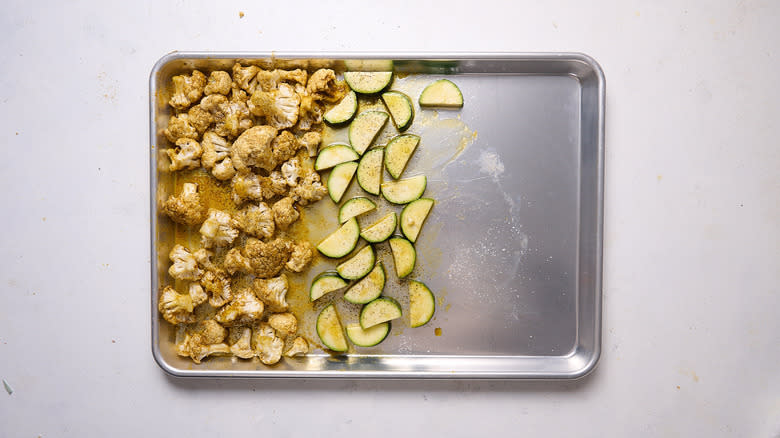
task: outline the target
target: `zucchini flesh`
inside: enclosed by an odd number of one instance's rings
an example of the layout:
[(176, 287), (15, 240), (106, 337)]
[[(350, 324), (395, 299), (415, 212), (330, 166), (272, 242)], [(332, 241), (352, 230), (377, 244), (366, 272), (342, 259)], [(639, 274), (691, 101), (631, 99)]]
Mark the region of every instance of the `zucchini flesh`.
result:
[(399, 131), (403, 131), (411, 125), (414, 113), (411, 99), (406, 95), (400, 92), (395, 91), (391, 91), (382, 94), (382, 99), (390, 114), (396, 127)]
[(427, 86), (422, 92), (419, 98), (419, 102), (420, 106), (427, 107), (458, 108), (463, 107), (463, 97), (459, 88), (452, 82), (446, 79), (440, 79)]
[(388, 201), (395, 204), (405, 204), (420, 198), (424, 192), (427, 184), (427, 178), (423, 175), (418, 175), (413, 177), (394, 181), (386, 181), (381, 184), (381, 188), (382, 196)]
[(324, 170), (345, 162), (354, 161), (358, 160), (359, 156), (355, 150), (349, 145), (336, 143), (323, 148), (319, 153), (315, 162), (315, 170)]
[(398, 179), (405, 168), (409, 160), (419, 144), (420, 136), (409, 134), (394, 137), (387, 145), (385, 149), (385, 167), (393, 178)]
[(384, 148), (374, 148), (365, 152), (358, 165), (357, 176), (358, 184), (367, 192), (374, 195), (380, 195), (382, 176), (382, 165), (384, 152)]
[(384, 127), (389, 117), (387, 113), (380, 111), (366, 111), (359, 114), (351, 123), (348, 132), (349, 142), (354, 151), (361, 155), (366, 151), (376, 138), (379, 133)]
[(328, 293), (343, 288), (347, 286), (347, 282), (336, 274), (331, 272), (327, 272), (319, 275), (314, 279), (310, 288), (310, 301), (314, 301)]
[(316, 326), (316, 330), (319, 337), (323, 344), (329, 349), (338, 352), (347, 352), (348, 346), (340, 320), (333, 304), (328, 304), (320, 313), (317, 319)]
[(338, 264), (337, 270), (338, 274), (343, 278), (351, 280), (355, 280), (365, 277), (372, 269), (375, 262), (375, 254), (371, 245), (367, 245), (352, 257), (339, 265)]
[(416, 261), (416, 251), (413, 245), (406, 239), (402, 237), (392, 237), (389, 241), (394, 262), (396, 274), (399, 278), (403, 278), (409, 275), (414, 269)]
[(353, 217), (355, 217), (372, 210), (376, 208), (376, 204), (370, 199), (363, 197), (355, 197), (345, 202), (339, 210), (339, 223), (343, 223)]
[(376, 72), (356, 71), (344, 72), (344, 79), (351, 89), (358, 93), (365, 94), (372, 94), (380, 92), (388, 86), (392, 80), (393, 75), (392, 71)]
[(350, 253), (355, 247), (359, 239), (360, 229), (356, 219), (353, 217), (343, 224), (335, 231), (328, 236), (321, 242), (317, 245), (317, 249), (324, 255), (331, 258), (338, 258), (343, 257)]
[(381, 72), (388, 71), (393, 71), (394, 67), (394, 64), (392, 60), (361, 59), (349, 59), (344, 61), (345, 66), (347, 71)]
[(359, 324), (348, 324), (346, 327), (346, 332), (349, 339), (354, 345), (361, 347), (371, 347), (379, 344), (386, 338), (390, 330), (390, 325), (389, 321), (384, 323), (378, 324), (364, 330)]
[(327, 187), (330, 198), (336, 203), (339, 203), (350, 184), (357, 169), (358, 163), (354, 161), (339, 164), (333, 168), (328, 178)]
[(427, 323), (432, 317), (435, 311), (435, 299), (433, 294), (427, 286), (421, 282), (412, 280), (409, 284), (410, 314), (410, 323), (411, 327), (419, 327)]
[(373, 243), (383, 242), (392, 236), (396, 229), (397, 225), (397, 216), (395, 212), (390, 212), (378, 221), (362, 230), (361, 231), (361, 236), (367, 241)]
[(369, 274), (349, 288), (344, 295), (344, 299), (352, 303), (359, 304), (364, 304), (374, 300), (380, 296), (385, 285), (386, 277), (383, 265), (380, 261), (377, 263)]
[(341, 102), (329, 110), (323, 115), (323, 119), (330, 124), (340, 124), (349, 121), (355, 114), (357, 110), (357, 103), (358, 105), (357, 97), (354, 91), (350, 91), (341, 101)]
[(412, 243), (416, 242), (422, 227), (431, 210), (434, 205), (435, 201), (429, 198), (421, 198), (406, 205), (402, 211), (400, 217), (400, 224), (401, 230), (405, 237)]
[(402, 316), (401, 306), (397, 301), (389, 297), (380, 297), (363, 306), (360, 316), (360, 326), (364, 329), (371, 327), (384, 322), (399, 318)]

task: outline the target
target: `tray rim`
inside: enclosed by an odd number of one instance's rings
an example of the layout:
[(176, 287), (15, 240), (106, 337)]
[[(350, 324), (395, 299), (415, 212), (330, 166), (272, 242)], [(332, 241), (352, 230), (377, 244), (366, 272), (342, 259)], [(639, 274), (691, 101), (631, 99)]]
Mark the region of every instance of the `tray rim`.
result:
[[(546, 380), (578, 379), (589, 375), (598, 365), (602, 352), (602, 304), (604, 194), (605, 120), (606, 80), (602, 68), (594, 58), (582, 52), (407, 52), (379, 51), (375, 52), (307, 51), (237, 51), (173, 51), (164, 55), (155, 62), (149, 74), (149, 90), (150, 218), (151, 342), (152, 358), (164, 372), (173, 377), (249, 378), (292, 379), (296, 378), (347, 379), (526, 379)], [(156, 77), (160, 70), (170, 62), (181, 59), (274, 58), (310, 59), (320, 59), (472, 60), (559, 61), (577, 61), (586, 64), (596, 76), (598, 121), (596, 132), (596, 145), (598, 150), (596, 162), (596, 211), (594, 289), (594, 344), (581, 366), (573, 371), (555, 372), (515, 371), (454, 372), (384, 371), (345, 371), (248, 370), (198, 370), (177, 368), (168, 363), (162, 356), (159, 346), (159, 320), (157, 313), (156, 292), (159, 287), (157, 276), (157, 207), (156, 203), (157, 175), (156, 93), (157, 89)], [(424, 357), (488, 358), (506, 357), (542, 360), (551, 356), (506, 356), (439, 355)], [(553, 356), (558, 359), (575, 360), (578, 355), (578, 344), (567, 355)], [(398, 355), (382, 355), (392, 357)]]

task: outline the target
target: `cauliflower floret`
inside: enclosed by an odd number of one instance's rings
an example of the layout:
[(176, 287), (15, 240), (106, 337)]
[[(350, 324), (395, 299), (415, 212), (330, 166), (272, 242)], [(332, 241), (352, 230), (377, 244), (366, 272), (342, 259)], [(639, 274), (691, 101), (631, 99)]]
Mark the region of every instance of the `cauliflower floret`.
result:
[(244, 67), (237, 63), (233, 67), (233, 82), (239, 87), (251, 93), (253, 92), (257, 84), (255, 77), (259, 70), (258, 66), (251, 65), (247, 67)]
[(191, 283), (188, 287), (188, 293), (191, 298), (193, 302), (193, 306), (197, 306), (207, 301), (208, 295), (203, 289), (201, 285), (197, 283)]
[(178, 355), (191, 357), (195, 363), (199, 363), (205, 357), (216, 354), (226, 354), (230, 353), (230, 348), (227, 344), (223, 343), (227, 332), (225, 328), (219, 325), (216, 321), (210, 319), (198, 323), (191, 327), (181, 326), (177, 335), (177, 342), (176, 347)]
[(287, 310), (288, 304), (286, 301), (286, 295), (288, 291), (288, 281), (286, 275), (282, 274), (280, 276), (268, 279), (255, 279), (253, 283), (254, 291), (258, 298), (263, 301), (268, 309), (272, 312), (283, 312)]
[(273, 152), (276, 163), (281, 163), (293, 158), (298, 150), (303, 146), (293, 134), (288, 131), (282, 131), (275, 139), (272, 145)]
[(321, 134), (317, 132), (312, 131), (306, 133), (301, 137), (300, 142), (307, 150), (309, 157), (313, 157), (317, 155), (319, 150), (319, 146), (322, 140)]
[(262, 278), (269, 278), (275, 276), (282, 270), (289, 259), (291, 250), (289, 241), (278, 238), (266, 243), (254, 238), (248, 238), (241, 253), (247, 258), (255, 276)]
[(234, 240), (238, 236), (239, 232), (236, 228), (236, 224), (232, 217), (227, 213), (223, 211), (215, 209), (209, 209), (207, 218), (203, 223), (199, 231), (202, 236), (202, 245), (206, 248), (229, 246)]
[(298, 185), (290, 190), (289, 195), (300, 205), (305, 206), (312, 202), (320, 201), (327, 193), (327, 188), (321, 184), (319, 174), (315, 171), (309, 171)]
[(205, 86), (207, 81), (205, 75), (198, 70), (194, 70), (191, 75), (177, 75), (172, 78), (174, 89), (173, 95), (168, 103), (173, 107), (180, 110), (185, 109), (201, 98)]
[(230, 179), (234, 176), (236, 172), (233, 166), (230, 158), (226, 158), (226, 159), (216, 164), (212, 170), (212, 175), (219, 180), (226, 180)]
[(169, 258), (173, 262), (168, 271), (169, 273), (174, 279), (195, 281), (199, 280), (203, 273), (198, 267), (197, 261), (191, 252), (179, 243), (172, 248), (169, 254)]
[(205, 207), (201, 205), (197, 184), (193, 183), (184, 183), (181, 192), (178, 196), (169, 196), (167, 200), (161, 206), (162, 211), (175, 222), (186, 225), (196, 225), (202, 222), (205, 211)]
[(301, 102), (299, 108), (299, 121), (297, 126), (299, 130), (304, 130), (304, 131), (312, 129), (316, 125), (322, 123), (322, 119), (324, 112), (324, 105), (315, 100), (312, 96), (304, 94), (301, 97)]
[[(161, 291), (158, 302), (158, 309), (164, 319), (172, 324), (190, 323), (195, 321), (195, 315), (192, 314), (195, 306), (203, 302), (202, 289), (194, 288), (190, 287), (187, 294), (180, 294), (170, 286), (167, 286)], [(195, 296), (190, 295), (191, 291)]]
[(182, 138), (198, 139), (198, 131), (191, 123), (188, 114), (181, 114), (179, 115), (170, 117), (167, 127), (163, 132), (165, 136), (171, 143), (175, 143)]
[(232, 87), (230, 97), (230, 102), (238, 102), (247, 105), (249, 98), (249, 96), (246, 91), (236, 87)]
[(301, 272), (307, 266), (314, 256), (314, 247), (310, 242), (303, 240), (293, 244), (291, 255), (289, 260), (286, 264), (287, 269), (294, 272)]
[(297, 319), (292, 313), (286, 312), (284, 313), (279, 313), (273, 314), (268, 317), (268, 321), (269, 325), (279, 332), (283, 336), (297, 332)]
[(303, 338), (299, 336), (294, 339), (290, 347), (284, 354), (285, 356), (289, 357), (293, 357), (298, 355), (302, 355), (308, 353), (309, 348), (308, 347), (308, 342)]
[(283, 163), (281, 167), (281, 173), (284, 178), (287, 185), (293, 187), (297, 185), (301, 174), (302, 174), (302, 169), (298, 158), (293, 158)]
[(222, 180), (231, 179), (236, 173), (230, 157), (230, 153), (231, 147), (225, 139), (212, 131), (204, 133), (202, 143), (203, 153), (201, 159), (202, 166), (207, 169), (212, 171), (212, 173), (217, 179)]
[(228, 338), (231, 344), (230, 351), (236, 356), (243, 359), (250, 359), (256, 355), (251, 345), (252, 335), (252, 330), (248, 327), (234, 327), (230, 329)]
[(273, 236), (275, 230), (274, 213), (265, 203), (261, 202), (256, 205), (251, 204), (243, 208), (237, 212), (236, 219), (239, 226), (244, 232), (255, 237), (262, 238), (269, 238)]
[(285, 231), (290, 225), (298, 219), (300, 215), (294, 207), (294, 202), (292, 198), (288, 197), (285, 197), (273, 204), (272, 208), (274, 220), (278, 228)]
[(276, 136), (277, 131), (274, 127), (264, 125), (252, 127), (239, 136), (233, 144), (231, 150), (231, 157), (235, 168), (240, 172), (250, 172), (250, 166), (258, 167), (271, 172), (276, 166), (271, 145)]
[(214, 120), (212, 114), (201, 107), (201, 105), (195, 105), (189, 109), (188, 113), (188, 122), (201, 134), (207, 130), (210, 125)]
[(253, 173), (239, 173), (234, 175), (231, 181), (232, 193), (232, 198), (235, 204), (239, 205), (248, 200), (261, 200), (265, 199), (265, 195), (261, 181), (261, 177)]
[(288, 189), (287, 181), (284, 176), (282, 172), (277, 170), (270, 173), (268, 180), (267, 188), (275, 195), (284, 195), (287, 193)]
[(237, 272), (248, 274), (252, 272), (252, 268), (248, 260), (241, 252), (239, 248), (232, 248), (226, 253), (223, 265), (230, 274), (234, 274)]
[(347, 91), (346, 85), (341, 81), (336, 81), (336, 76), (334, 71), (330, 69), (319, 69), (310, 76), (306, 88), (306, 93), (316, 101), (323, 101), (329, 103), (334, 103), (341, 100)]
[(246, 288), (241, 288), (235, 295), (230, 303), (220, 309), (215, 316), (216, 321), (227, 326), (233, 326), (249, 324), (260, 319), (263, 313), (264, 305), (250, 289)]
[(238, 100), (228, 100), (226, 96), (219, 94), (214, 94), (205, 97), (201, 101), (200, 106), (211, 114), (215, 123), (214, 131), (219, 135), (227, 137), (234, 138), (251, 127), (253, 123), (250, 113), (245, 102)]
[(192, 255), (204, 272), (200, 280), (200, 283), (210, 295), (209, 304), (214, 307), (221, 307), (232, 299), (232, 294), (231, 281), (227, 272), (216, 265), (211, 259), (215, 254), (207, 249), (201, 248)]
[(202, 153), (202, 149), (199, 143), (192, 139), (186, 138), (182, 138), (176, 141), (176, 147), (168, 149), (166, 152), (171, 161), (171, 164), (169, 168), (170, 171), (175, 171), (183, 169), (195, 169), (200, 167), (200, 158)]
[(297, 69), (292, 71), (282, 70), (276, 69), (278, 70), (260, 70), (257, 74), (256, 78), (260, 89), (264, 91), (271, 91), (277, 89), (280, 83), (285, 82), (291, 83), (298, 92), (304, 90), (307, 80), (307, 72), (301, 69)]
[(271, 365), (276, 363), (280, 360), (284, 345), (283, 340), (278, 337), (274, 329), (267, 323), (263, 322), (255, 327), (253, 339), (255, 346), (255, 350), (258, 352), (261, 362), (267, 365)]
[(232, 81), (228, 72), (222, 71), (214, 71), (209, 75), (207, 83), (204, 89), (205, 95), (218, 94), (227, 95), (231, 89)]
[(278, 129), (284, 129), (294, 126), (298, 121), (301, 98), (289, 84), (280, 84), (276, 90), (269, 91), (265, 91), (258, 89), (252, 94), (247, 105), (252, 114), (265, 117), (266, 123)]

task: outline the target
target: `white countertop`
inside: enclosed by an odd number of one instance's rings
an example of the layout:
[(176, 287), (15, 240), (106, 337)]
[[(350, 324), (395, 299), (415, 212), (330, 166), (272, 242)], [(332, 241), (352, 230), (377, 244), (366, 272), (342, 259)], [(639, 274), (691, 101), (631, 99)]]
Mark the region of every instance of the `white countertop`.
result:
[[(780, 170), (779, 3), (775, 2), (594, 2), (536, 2), (507, 9), (501, 2), (398, 2), (379, 5), (366, 2), (313, 2), (300, 12), (258, 1), (244, 4), (134, 2), (27, 6), (29, 2), (5, 1), (1, 17), (3, 65), (0, 69), (0, 137), (5, 157), (0, 163), (0, 177), (3, 232), (0, 236), (0, 376), (15, 389), (11, 396), (0, 390), (0, 437), (139, 436), (153, 428), (156, 434), (193, 433), (214, 436), (293, 436), (364, 432), (369, 436), (437, 432), (433, 436), (506, 433), (533, 436), (780, 436)], [(180, 380), (166, 376), (152, 360), (149, 344), (149, 228), (147, 77), (156, 59), (172, 50), (275, 50), (582, 51), (599, 60), (607, 79), (603, 355), (594, 374), (574, 382)]]

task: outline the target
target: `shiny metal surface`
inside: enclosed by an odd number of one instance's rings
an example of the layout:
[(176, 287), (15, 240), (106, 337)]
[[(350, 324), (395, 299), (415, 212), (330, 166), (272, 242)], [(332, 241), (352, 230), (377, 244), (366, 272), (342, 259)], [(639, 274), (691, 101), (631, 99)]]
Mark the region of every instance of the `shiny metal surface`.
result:
[[(417, 245), (422, 259), (430, 261), (417, 273), (438, 295), (436, 319), (422, 329), (403, 329), (400, 322), (381, 346), (337, 357), (317, 351), (301, 359), (286, 359), (275, 367), (218, 357), (198, 365), (177, 357), (172, 350), (173, 335), (168, 324), (162, 323), (156, 309), (157, 291), (166, 274), (170, 233), (159, 228), (156, 207), (158, 146), (167, 147), (161, 132), (169, 111), (157, 94), (173, 75), (191, 68), (209, 69), (230, 67), (235, 59), (270, 59), (271, 53), (176, 53), (163, 57), (152, 69), (150, 80), (152, 295), (152, 349), (155, 360), (167, 372), (177, 376), (246, 377), (411, 378), (578, 378), (591, 371), (599, 359), (601, 337), (601, 285), (605, 79), (597, 62), (582, 54), (453, 53), (449, 54), (273, 53), (275, 59), (321, 59), (337, 68), (344, 59), (393, 59), (400, 75), (393, 87), (406, 91), (415, 100), (422, 85), (442, 76), (452, 77), (464, 93), (465, 105), (460, 112), (418, 112), (421, 145), (405, 174), (425, 173), (430, 181), (425, 194), (438, 200)], [(312, 231), (312, 241), (330, 230)], [(344, 199), (358, 193), (355, 183)], [(453, 128), (460, 134), (456, 139), (449, 135)]]

